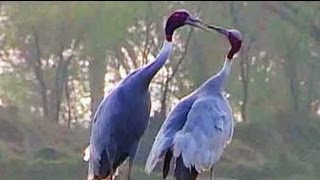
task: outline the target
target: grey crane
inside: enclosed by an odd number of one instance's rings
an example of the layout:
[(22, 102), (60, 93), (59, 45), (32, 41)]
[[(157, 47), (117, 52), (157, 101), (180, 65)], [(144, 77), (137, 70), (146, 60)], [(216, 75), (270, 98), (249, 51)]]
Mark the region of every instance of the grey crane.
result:
[(175, 30), (185, 25), (192, 26), (207, 30), (202, 21), (190, 15), (187, 10), (181, 9), (171, 13), (166, 22), (165, 31), (165, 39), (161, 50), (153, 62), (137, 69), (126, 77), (106, 96), (103, 99), (99, 105), (92, 121), (91, 130), (90, 142), (84, 153), (84, 160), (89, 161), (87, 180), (109, 178), (111, 179), (118, 167), (129, 157), (128, 178), (129, 180), (133, 163), (141, 138), (148, 124), (151, 106), (149, 86), (153, 78), (165, 63), (169, 56), (173, 48), (172, 37)]
[(233, 118), (231, 106), (223, 94), (225, 84), (230, 72), (233, 56), (240, 50), (242, 42), (241, 33), (235, 29), (226, 29), (210, 25), (207, 25), (207, 27), (215, 30), (222, 34), (228, 39), (231, 46), (226, 56), (221, 70), (216, 74), (210, 78), (194, 91), (180, 100), (180, 101), (169, 114), (162, 125), (155, 139), (151, 149), (145, 166), (145, 170), (147, 174), (151, 173), (158, 162), (164, 158), (163, 167), (163, 179), (166, 179), (169, 171), (171, 158), (175, 158), (175, 170), (174, 175), (177, 180), (195, 180), (199, 173), (210, 170), (212, 175), (213, 167), (219, 160), (225, 148), (231, 141), (233, 134)]

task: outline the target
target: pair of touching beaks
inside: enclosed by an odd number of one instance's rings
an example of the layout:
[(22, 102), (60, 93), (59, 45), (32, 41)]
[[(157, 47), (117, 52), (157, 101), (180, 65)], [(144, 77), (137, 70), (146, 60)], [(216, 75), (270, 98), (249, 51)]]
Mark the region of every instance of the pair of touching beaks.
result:
[(202, 21), (201, 19), (190, 16), (186, 21), (186, 24), (199, 28), (205, 31), (214, 30), (227, 37), (229, 36), (229, 32), (230, 33), (236, 32), (237, 36), (241, 42), (241, 33), (237, 29), (233, 29), (231, 30), (221, 27), (212, 24), (208, 24)]

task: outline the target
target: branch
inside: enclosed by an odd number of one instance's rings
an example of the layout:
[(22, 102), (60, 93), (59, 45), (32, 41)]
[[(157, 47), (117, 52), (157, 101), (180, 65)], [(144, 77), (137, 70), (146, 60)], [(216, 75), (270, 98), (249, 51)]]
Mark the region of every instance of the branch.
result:
[(150, 48), (146, 48), (148, 47), (149, 38), (149, 34), (151, 23), (151, 21), (149, 21), (149, 15), (151, 15), (152, 9), (152, 2), (150, 1), (146, 2), (148, 3), (148, 7), (146, 11), (145, 21), (146, 23), (146, 38), (144, 46), (143, 55), (143, 59), (142, 63), (146, 65), (147, 57), (148, 52), (149, 54)]
[[(251, 48), (253, 38), (249, 38), (249, 40), (247, 44), (247, 47), (243, 47), (241, 50), (240, 65), (240, 70), (241, 80), (243, 91), (243, 95), (242, 100), (243, 104), (241, 106), (241, 116), (243, 121), (246, 122), (247, 120), (247, 114), (246, 112), (248, 99), (249, 89), (249, 70), (250, 72), (249, 58), (248, 53)], [(237, 11), (238, 7), (234, 7), (234, 2), (231, 2), (230, 7), (230, 14), (232, 15), (233, 23), (240, 31), (245, 32), (245, 29), (242, 28), (241, 25), (239, 18), (239, 12)]]
[(268, 2), (264, 2), (264, 4), (265, 8), (272, 12), (276, 14), (282, 19), (289, 22), (293, 25), (299, 28), (296, 29), (302, 32), (300, 33), (305, 33), (307, 29), (309, 32), (319, 43), (320, 39), (320, 35), (319, 37), (320, 31), (320, 27), (315, 24), (311, 21), (305, 20), (307, 21), (302, 22), (298, 22), (294, 16), (293, 15), (297, 16), (299, 12), (297, 8), (293, 7), (291, 4), (287, 3), (283, 4), (285, 5), (283, 6), (287, 8), (281, 8), (272, 4)]
[(62, 93), (64, 88), (65, 83), (66, 84), (68, 76), (68, 68), (70, 64), (72, 59), (74, 56), (74, 52), (78, 46), (80, 42), (80, 38), (79, 38), (77, 39), (76, 39), (72, 48), (72, 54), (66, 59), (64, 59), (63, 55), (63, 51), (65, 50), (63, 41), (62, 40), (59, 56), (59, 61), (58, 66), (56, 72), (55, 91), (56, 97), (54, 97), (56, 100), (56, 105), (55, 103), (56, 108), (55, 111), (55, 115), (54, 119), (57, 121), (58, 121), (62, 97)]
[(130, 68), (127, 63), (124, 62), (124, 57), (121, 51), (121, 47), (119, 48), (117, 48), (116, 51), (116, 56), (119, 62), (124, 68), (126, 74), (128, 74), (130, 70)]
[[(55, 76), (55, 80), (54, 93), (52, 93), (56, 96), (52, 98), (55, 100), (54, 119), (56, 121), (60, 120), (59, 119), (60, 107), (62, 94), (64, 81), (65, 77), (64, 76), (63, 71), (65, 64), (63, 61), (65, 61), (63, 55), (63, 51), (65, 50), (64, 43), (64, 39), (62, 36), (60, 39), (60, 50), (58, 55), (59, 57), (59, 59), (57, 67)], [(62, 23), (61, 30), (61, 37), (64, 33), (64, 23)]]
[(123, 45), (126, 50), (127, 50), (128, 54), (129, 55), (134, 66), (134, 68), (138, 68), (138, 63), (136, 62), (137, 58), (136, 54), (133, 49), (134, 48), (130, 48), (127, 44), (125, 44)]
[[(73, 80), (71, 81), (72, 83), (71, 84), (71, 88), (72, 90), (71, 91), (75, 92), (75, 84)], [(73, 115), (76, 123), (77, 121), (78, 123), (78, 118), (76, 113), (77, 112), (73, 111)]]
[(71, 111), (72, 107), (71, 109), (70, 96), (69, 89), (68, 80), (66, 83), (65, 90), (67, 102), (68, 114), (68, 120), (67, 127), (70, 128), (71, 126)]
[(41, 50), (39, 44), (38, 35), (34, 27), (33, 26), (33, 31), (35, 50), (35, 57), (31, 57), (28, 62), (34, 70), (34, 72), (40, 86), (40, 92), (42, 99), (42, 104), (45, 117), (48, 118), (49, 114), (48, 108), (47, 91), (47, 87), (45, 82), (42, 68), (41, 55)]

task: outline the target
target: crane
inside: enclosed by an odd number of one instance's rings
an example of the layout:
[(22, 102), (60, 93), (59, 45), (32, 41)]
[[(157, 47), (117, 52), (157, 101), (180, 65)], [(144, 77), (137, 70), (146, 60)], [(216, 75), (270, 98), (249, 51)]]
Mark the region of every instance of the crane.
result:
[(170, 162), (173, 157), (175, 160), (175, 166), (174, 175), (177, 180), (195, 180), (199, 173), (210, 170), (212, 176), (213, 169), (214, 165), (218, 162), (226, 146), (231, 142), (233, 134), (233, 118), (231, 106), (226, 98), (223, 94), (225, 84), (229, 76), (233, 57), (240, 50), (242, 42), (242, 35), (237, 29), (227, 29), (211, 25), (207, 25), (208, 28), (213, 29), (220, 33), (228, 39), (231, 47), (226, 55), (224, 63), (219, 72), (210, 78), (194, 91), (188, 95), (182, 98), (169, 114), (162, 125), (155, 139), (146, 162), (145, 169), (146, 173), (150, 174), (160, 160), (163, 160), (163, 179), (166, 179), (170, 168)]
[(146, 65), (135, 70), (124, 78), (108, 95), (103, 98), (96, 111), (92, 120), (90, 140), (88, 147), (84, 150), (84, 160), (89, 162), (87, 180), (97, 179), (112, 178), (118, 167), (129, 157), (128, 175), (127, 179), (130, 179), (131, 172), (134, 159), (139, 146), (140, 140), (149, 122), (149, 119), (151, 106), (149, 86), (153, 78), (165, 63), (169, 56), (173, 48), (172, 36), (175, 30), (185, 25), (188, 25), (206, 30), (206, 28), (201, 20), (190, 15), (188, 11), (184, 9), (178, 9), (170, 14), (166, 22), (165, 31), (165, 38), (161, 49), (155, 60)]

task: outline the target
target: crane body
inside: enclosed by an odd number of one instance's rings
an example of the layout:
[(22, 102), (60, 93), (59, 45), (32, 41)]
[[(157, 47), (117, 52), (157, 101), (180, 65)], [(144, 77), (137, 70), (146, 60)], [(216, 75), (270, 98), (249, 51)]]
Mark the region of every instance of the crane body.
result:
[(175, 158), (175, 170), (174, 175), (177, 180), (195, 180), (199, 173), (213, 169), (214, 165), (219, 161), (225, 148), (231, 141), (234, 131), (232, 110), (228, 101), (224, 95), (224, 86), (229, 76), (232, 63), (233, 55), (238, 52), (241, 46), (241, 34), (236, 30), (227, 30), (220, 28), (209, 26), (228, 37), (231, 47), (226, 57), (223, 65), (220, 71), (205, 82), (198, 88), (190, 94), (180, 100), (180, 101), (169, 114), (160, 129), (156, 137), (150, 152), (146, 163), (145, 170), (148, 175), (152, 171), (160, 160), (164, 159), (163, 168), (163, 179), (167, 177), (169, 171), (171, 158)]
[(85, 149), (84, 160), (89, 162), (87, 180), (111, 178), (119, 166), (129, 157), (129, 166), (127, 179), (130, 179), (133, 162), (138, 149), (140, 140), (146, 129), (149, 122), (149, 117), (151, 108), (151, 104), (149, 86), (153, 78), (165, 63), (169, 56), (173, 48), (172, 37), (175, 30), (185, 25), (195, 26), (203, 29), (201, 20), (192, 17), (187, 10), (177, 10), (170, 15), (166, 23), (165, 32), (165, 39), (161, 49), (155, 60), (144, 66), (137, 69), (125, 78), (102, 100), (97, 109), (92, 121), (90, 141), (89, 146)]

